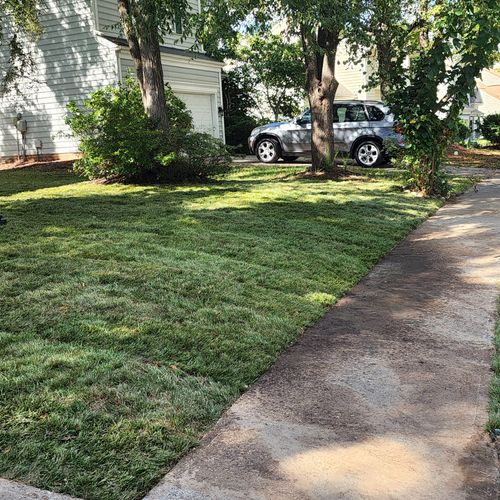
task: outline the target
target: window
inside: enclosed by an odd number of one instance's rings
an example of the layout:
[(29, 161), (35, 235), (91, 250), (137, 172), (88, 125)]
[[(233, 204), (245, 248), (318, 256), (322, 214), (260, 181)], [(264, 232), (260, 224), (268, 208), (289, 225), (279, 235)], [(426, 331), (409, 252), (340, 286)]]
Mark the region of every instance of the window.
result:
[(334, 123), (341, 123), (345, 122), (346, 113), (347, 109), (346, 106), (342, 105), (334, 105), (333, 114), (333, 119)]
[(366, 121), (367, 119), (364, 107), (362, 104), (335, 104), (333, 111), (333, 119), (334, 123), (357, 122)]
[(369, 105), (371, 106), (366, 106), (367, 111), (368, 115), (369, 121), (382, 121), (385, 117), (385, 113), (379, 108), (375, 106)]
[(175, 31), (176, 34), (182, 34), (183, 32), (183, 25), (181, 16), (177, 15), (176, 15), (174, 19)]
[(300, 118), (299, 120), (300, 124), (310, 124), (311, 122), (311, 111), (309, 110), (307, 110)]

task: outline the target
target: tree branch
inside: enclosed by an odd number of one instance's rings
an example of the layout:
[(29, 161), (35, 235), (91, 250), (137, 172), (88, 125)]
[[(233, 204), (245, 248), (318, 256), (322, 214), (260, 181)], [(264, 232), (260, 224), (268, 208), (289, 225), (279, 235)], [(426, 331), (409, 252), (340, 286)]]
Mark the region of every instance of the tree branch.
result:
[(128, 46), (136, 68), (136, 74), (140, 84), (141, 92), (143, 92), (144, 75), (143, 74), (143, 66), (139, 42), (132, 25), (130, 8), (130, 4), (129, 0), (118, 0), (118, 10), (124, 31), (125, 37), (127, 38)]

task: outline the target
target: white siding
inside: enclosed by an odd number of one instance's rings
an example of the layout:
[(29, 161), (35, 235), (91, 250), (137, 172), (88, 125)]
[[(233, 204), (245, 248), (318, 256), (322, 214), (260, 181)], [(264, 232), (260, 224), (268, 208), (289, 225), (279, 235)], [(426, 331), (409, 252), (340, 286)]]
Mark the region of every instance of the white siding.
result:
[[(93, 0), (96, 6), (98, 22), (98, 30), (108, 35), (120, 37), (122, 35), (119, 24), (119, 17), (116, 0)], [(196, 40), (192, 37), (188, 37), (184, 40), (181, 41), (179, 35), (173, 34), (166, 36), (163, 42), (165, 46), (174, 47), (184, 49), (190, 49), (194, 44)], [(193, 12), (199, 12), (199, 0), (188, 0), (189, 3)]]
[(376, 61), (372, 60), (369, 65), (368, 60), (363, 60), (355, 64), (349, 61), (349, 49), (343, 41), (339, 47), (337, 56), (336, 77), (340, 84), (339, 90), (335, 99), (354, 99), (367, 100), (371, 99), (376, 100), (381, 100), (380, 88), (378, 86), (374, 88), (367, 90), (367, 85), (369, 81), (369, 77), (376, 69)]
[[(165, 80), (170, 84), (174, 92), (180, 94), (209, 94), (214, 96), (214, 118), (218, 125), (218, 135), (221, 140), (224, 140), (224, 128), (223, 117), (218, 115), (218, 108), (222, 106), (222, 92), (220, 78), (220, 74), (221, 70), (218, 63), (211, 64), (201, 60), (193, 59), (186, 57), (177, 57), (166, 54), (162, 54), (163, 67)], [(121, 75), (122, 79), (128, 74), (135, 77), (134, 64), (130, 55), (125, 48), (120, 51), (120, 61)]]
[(342, 91), (337, 93), (336, 99), (364, 99), (363, 85), (365, 80), (364, 71), (364, 63), (355, 65), (349, 62), (348, 63), (349, 54), (348, 50), (344, 42), (342, 42), (339, 47), (337, 55), (336, 77), (340, 84)]
[[(64, 121), (67, 104), (71, 101), (81, 102), (90, 92), (104, 85), (116, 83), (119, 79), (117, 67), (117, 57), (113, 46), (109, 42), (99, 39), (94, 33), (92, 0), (46, 0), (47, 7), (41, 19), (44, 27), (44, 33), (38, 45), (36, 53), (37, 68), (35, 77), (37, 82), (25, 87), (25, 95), (6, 97), (0, 101), (0, 156), (13, 156), (17, 154), (16, 133), (11, 119), (20, 111), (28, 123), (27, 146), (28, 154), (35, 154), (35, 142), (38, 138), (44, 142), (44, 154), (58, 153), (57, 154), (77, 152), (77, 145)], [(5, 52), (0, 55), (5, 60)]]

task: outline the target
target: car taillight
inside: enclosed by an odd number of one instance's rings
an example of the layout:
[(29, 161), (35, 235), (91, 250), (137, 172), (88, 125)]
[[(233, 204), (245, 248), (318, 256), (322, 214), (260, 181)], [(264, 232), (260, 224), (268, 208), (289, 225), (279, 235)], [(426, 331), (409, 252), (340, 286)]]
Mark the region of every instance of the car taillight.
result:
[(403, 134), (403, 129), (401, 125), (397, 123), (395, 123), (393, 127), (394, 131), (398, 134)]

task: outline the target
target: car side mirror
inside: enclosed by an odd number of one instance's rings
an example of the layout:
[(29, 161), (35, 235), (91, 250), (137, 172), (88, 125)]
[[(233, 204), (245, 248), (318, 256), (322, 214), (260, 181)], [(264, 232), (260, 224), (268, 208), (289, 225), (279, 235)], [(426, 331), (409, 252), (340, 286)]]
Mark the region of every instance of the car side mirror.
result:
[(302, 125), (306, 122), (301, 118), (303, 117), (299, 117), (295, 119), (295, 123), (299, 125)]

